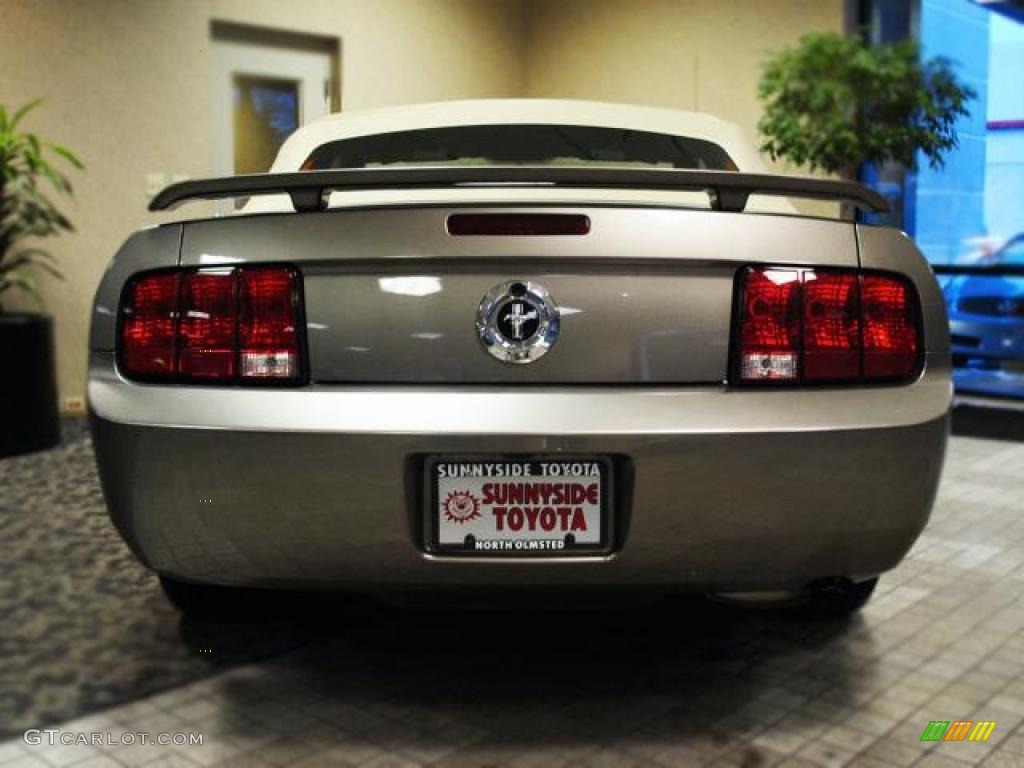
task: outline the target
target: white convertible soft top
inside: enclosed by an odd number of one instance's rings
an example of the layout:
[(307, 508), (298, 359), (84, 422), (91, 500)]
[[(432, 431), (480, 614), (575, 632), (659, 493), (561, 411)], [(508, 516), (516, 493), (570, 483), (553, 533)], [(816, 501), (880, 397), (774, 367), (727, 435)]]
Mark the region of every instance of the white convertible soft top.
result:
[(645, 131), (706, 140), (721, 146), (742, 172), (761, 172), (764, 167), (756, 151), (744, 137), (738, 126), (704, 113), (641, 106), (585, 101), (537, 99), (497, 99), (438, 102), (332, 114), (318, 119), (299, 129), (286, 140), (271, 168), (272, 172), (296, 171), (317, 147), (336, 140), (376, 134), (430, 128), (477, 125), (520, 125), (541, 124), (603, 127)]
[[(704, 113), (632, 105), (570, 100), (532, 99), (497, 99), (448, 101), (337, 113), (320, 118), (300, 128), (285, 141), (270, 171), (274, 173), (297, 172), (316, 147), (347, 138), (427, 128), (478, 125), (546, 124), (604, 127), (655, 132), (710, 141), (722, 147), (742, 173), (763, 173), (766, 169), (758, 153), (736, 125)], [(394, 190), (389, 189), (334, 192), (329, 195), (329, 207), (352, 207), (394, 205), (480, 203), (513, 204), (549, 203), (623, 205), (654, 205), (676, 207), (708, 208), (708, 196), (702, 192), (641, 189), (573, 189), (536, 187), (458, 188)], [(292, 204), (285, 194), (251, 198), (237, 214), (292, 211)], [(753, 195), (746, 209), (751, 212), (798, 213), (789, 200)]]

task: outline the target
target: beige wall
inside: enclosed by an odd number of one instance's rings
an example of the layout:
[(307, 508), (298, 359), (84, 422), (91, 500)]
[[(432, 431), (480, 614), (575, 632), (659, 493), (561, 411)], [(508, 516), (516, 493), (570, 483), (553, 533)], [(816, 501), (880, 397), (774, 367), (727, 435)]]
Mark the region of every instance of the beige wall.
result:
[(521, 96), (583, 98), (704, 110), (739, 123), (754, 140), (759, 110), (755, 88), (762, 57), (812, 29), (841, 29), (843, 0), (397, 0), (0, 0), (0, 102), (13, 106), (42, 94), (47, 101), (27, 126), (78, 151), (88, 170), (76, 176), (76, 199), (66, 207), (79, 231), (50, 244), (61, 260), (67, 281), (43, 281), (48, 308), (57, 318), (60, 390), (64, 398), (83, 394), (89, 304), (105, 264), (130, 231), (158, 219), (146, 213), (145, 177), (148, 172), (205, 176), (212, 168), (209, 25), (211, 18), (334, 36), (341, 39), (342, 99), (343, 109), (458, 98)]
[(843, 30), (843, 0), (538, 0), (529, 0), (526, 6), (526, 36), (529, 55), (526, 60), (525, 89), (533, 97), (597, 99), (703, 111), (739, 124), (753, 143), (757, 141), (756, 127), (761, 111), (756, 91), (763, 59), (811, 30)]

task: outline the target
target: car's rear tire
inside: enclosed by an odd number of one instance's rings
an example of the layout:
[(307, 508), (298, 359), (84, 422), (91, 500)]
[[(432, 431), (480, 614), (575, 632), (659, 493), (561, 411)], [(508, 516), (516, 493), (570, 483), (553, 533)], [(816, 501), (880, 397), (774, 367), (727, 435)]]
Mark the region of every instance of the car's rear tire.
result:
[(188, 617), (205, 620), (237, 620), (254, 616), (255, 590), (184, 582), (160, 574), (159, 578), (162, 590), (171, 604)]
[(878, 583), (878, 577), (856, 582), (846, 579), (832, 579), (812, 584), (810, 588), (810, 608), (816, 615), (831, 618), (837, 618), (850, 615), (861, 609), (869, 600)]

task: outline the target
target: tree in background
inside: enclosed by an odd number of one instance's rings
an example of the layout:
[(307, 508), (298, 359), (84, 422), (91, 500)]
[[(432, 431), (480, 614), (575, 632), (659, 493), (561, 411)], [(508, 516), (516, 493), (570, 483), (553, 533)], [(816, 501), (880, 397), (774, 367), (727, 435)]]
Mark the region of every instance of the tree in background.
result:
[(836, 33), (819, 33), (803, 36), (797, 45), (773, 56), (764, 65), (758, 93), (766, 108), (758, 127), (764, 138), (761, 148), (768, 156), (854, 179), (860, 166), (894, 161), (914, 169), (920, 151), (934, 169), (942, 168), (944, 155), (958, 145), (955, 122), (968, 114), (966, 103), (977, 96), (973, 89), (957, 80), (950, 60), (938, 56), (922, 63), (918, 44), (909, 41), (872, 47), (860, 36), (846, 36)]

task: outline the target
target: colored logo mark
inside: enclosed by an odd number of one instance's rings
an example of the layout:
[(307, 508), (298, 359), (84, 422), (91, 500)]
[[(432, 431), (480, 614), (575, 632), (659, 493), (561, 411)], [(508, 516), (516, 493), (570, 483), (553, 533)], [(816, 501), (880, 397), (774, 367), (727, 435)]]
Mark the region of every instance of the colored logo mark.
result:
[(976, 741), (983, 742), (988, 740), (996, 725), (996, 721), (930, 721), (923, 733), (920, 740), (924, 742), (951, 741)]

